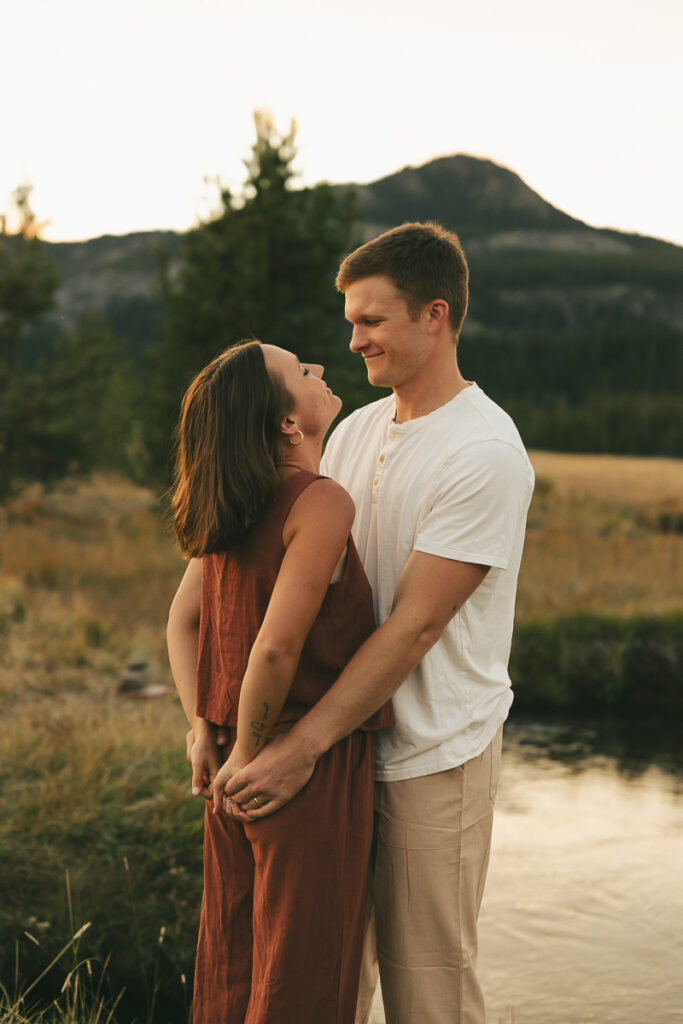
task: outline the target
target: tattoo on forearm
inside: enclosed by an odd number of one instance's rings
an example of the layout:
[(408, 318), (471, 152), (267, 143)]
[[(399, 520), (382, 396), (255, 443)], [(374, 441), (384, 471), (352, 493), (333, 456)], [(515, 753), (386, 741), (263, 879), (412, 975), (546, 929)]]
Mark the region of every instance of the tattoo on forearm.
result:
[(255, 747), (258, 747), (263, 737), (263, 733), (266, 727), (269, 715), (269, 703), (264, 701), (262, 704), (263, 710), (261, 720), (252, 720), (251, 725), (252, 735), (255, 739)]

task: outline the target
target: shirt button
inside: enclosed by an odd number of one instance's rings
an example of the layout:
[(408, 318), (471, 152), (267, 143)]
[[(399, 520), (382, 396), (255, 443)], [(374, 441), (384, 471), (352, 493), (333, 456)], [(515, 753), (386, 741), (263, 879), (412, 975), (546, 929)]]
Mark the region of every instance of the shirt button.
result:
[(377, 486), (379, 481), (377, 476), (376, 478), (375, 476), (374, 482), (373, 480), (373, 485), (376, 486)]
[(383, 453), (381, 456), (380, 454), (379, 461), (381, 463), (383, 463), (385, 459), (385, 455)]

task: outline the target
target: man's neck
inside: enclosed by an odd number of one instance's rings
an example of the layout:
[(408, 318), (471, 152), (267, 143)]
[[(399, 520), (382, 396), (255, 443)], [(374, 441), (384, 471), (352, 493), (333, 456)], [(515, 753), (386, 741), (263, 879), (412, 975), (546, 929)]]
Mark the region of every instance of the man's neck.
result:
[(451, 401), (455, 396), (471, 384), (461, 376), (456, 364), (452, 372), (441, 375), (437, 373), (431, 374), (427, 380), (414, 380), (394, 388), (396, 407), (395, 422), (402, 423), (425, 416)]

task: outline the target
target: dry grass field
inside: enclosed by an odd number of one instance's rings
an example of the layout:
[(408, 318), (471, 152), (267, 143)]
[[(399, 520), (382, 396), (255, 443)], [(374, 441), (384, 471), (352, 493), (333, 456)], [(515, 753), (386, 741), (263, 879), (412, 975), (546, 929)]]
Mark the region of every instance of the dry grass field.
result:
[(683, 460), (571, 455), (531, 452), (531, 458), (538, 480), (529, 516), (527, 537), (519, 584), (517, 612), (519, 619), (583, 611), (620, 617), (638, 614), (660, 615), (683, 609)]
[[(0, 509), (0, 695), (22, 703), (35, 695), (94, 693), (102, 688), (110, 698), (123, 663), (132, 651), (141, 651), (150, 662), (155, 681), (169, 682), (164, 636), (166, 611), (184, 567), (158, 501), (151, 492), (118, 478), (96, 477), (86, 482), (68, 482), (49, 494), (35, 486)], [(531, 453), (537, 477), (519, 586), (518, 619), (583, 611), (610, 615), (661, 614), (683, 609), (683, 461)]]
[(530, 457), (538, 478), (550, 481), (558, 495), (565, 499), (569, 496), (590, 494), (597, 500), (642, 509), (672, 509), (683, 513), (683, 461), (664, 458), (645, 458), (563, 454), (550, 452), (532, 451)]

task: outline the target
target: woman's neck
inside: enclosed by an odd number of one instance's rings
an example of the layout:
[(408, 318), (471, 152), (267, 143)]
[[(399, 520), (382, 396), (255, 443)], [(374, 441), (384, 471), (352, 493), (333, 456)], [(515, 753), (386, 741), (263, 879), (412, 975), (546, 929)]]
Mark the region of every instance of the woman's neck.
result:
[(305, 440), (301, 445), (294, 446), (286, 443), (283, 447), (279, 469), (280, 480), (283, 480), (303, 470), (318, 474), (321, 457), (321, 446)]

